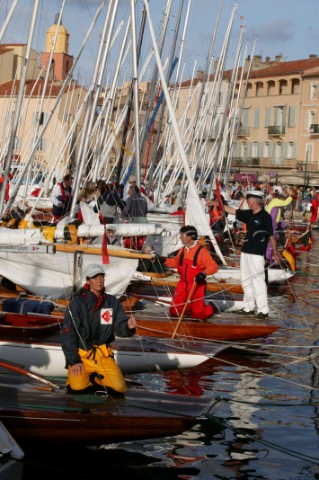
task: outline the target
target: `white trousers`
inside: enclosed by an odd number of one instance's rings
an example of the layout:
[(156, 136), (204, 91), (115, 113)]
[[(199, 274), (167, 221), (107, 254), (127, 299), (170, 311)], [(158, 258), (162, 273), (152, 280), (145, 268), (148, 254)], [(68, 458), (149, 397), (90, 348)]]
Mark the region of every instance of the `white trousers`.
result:
[(244, 310), (251, 311), (257, 307), (257, 313), (261, 312), (268, 315), (269, 309), (268, 302), (267, 287), (265, 279), (265, 261), (263, 256), (245, 253), (241, 253), (240, 258), (240, 265), (241, 281), (244, 292)]

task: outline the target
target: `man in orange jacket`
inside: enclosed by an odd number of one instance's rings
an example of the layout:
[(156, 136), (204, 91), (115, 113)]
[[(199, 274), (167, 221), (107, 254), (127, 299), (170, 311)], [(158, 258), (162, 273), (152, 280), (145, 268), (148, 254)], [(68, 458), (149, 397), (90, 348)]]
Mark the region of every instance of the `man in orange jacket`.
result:
[(181, 240), (183, 245), (180, 249), (175, 257), (166, 259), (165, 263), (167, 267), (177, 268), (180, 278), (173, 295), (172, 303), (170, 309), (171, 316), (179, 316), (182, 312), (186, 302), (188, 302), (185, 311), (185, 315), (200, 319), (205, 320), (213, 315), (214, 309), (211, 304), (206, 305), (204, 300), (206, 285), (205, 277), (218, 272), (218, 266), (211, 256), (209, 252), (203, 245), (197, 244), (198, 233), (195, 226), (183, 226), (180, 230)]

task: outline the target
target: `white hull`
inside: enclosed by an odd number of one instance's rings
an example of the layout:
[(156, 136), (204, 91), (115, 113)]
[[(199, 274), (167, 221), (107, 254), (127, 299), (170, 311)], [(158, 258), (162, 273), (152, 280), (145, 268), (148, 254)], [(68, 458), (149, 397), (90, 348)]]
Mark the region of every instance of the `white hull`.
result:
[[(101, 255), (83, 254), (79, 262), (76, 261), (74, 253), (64, 252), (56, 252), (55, 254), (45, 253), (36, 254), (30, 253), (4, 253), (0, 252), (0, 274), (29, 292), (37, 296), (56, 298), (68, 298), (72, 293), (75, 285), (77, 288), (84, 285), (85, 281), (85, 270), (87, 266), (92, 263), (102, 264), (102, 260)], [(105, 284), (107, 293), (119, 296), (123, 294), (130, 280), (137, 268), (138, 260), (134, 259), (123, 259), (114, 257), (110, 257), (110, 263), (102, 266), (106, 271)], [(76, 271), (76, 275), (74, 279), (74, 271)]]
[[(166, 370), (190, 368), (197, 366), (213, 356), (218, 352), (224, 349), (224, 347), (211, 345), (206, 353), (197, 353), (193, 343), (190, 344), (189, 350), (183, 350), (182, 344), (172, 341), (163, 343), (154, 339), (117, 339), (112, 346), (116, 360), (125, 375), (130, 374), (142, 373)], [(62, 377), (66, 377), (67, 371), (65, 368), (65, 358), (60, 345), (51, 343), (22, 342), (0, 341), (1, 359), (15, 363), (32, 372), (42, 376)], [(180, 349), (174, 346), (179, 345)]]
[[(233, 281), (240, 283), (240, 269), (237, 267), (220, 267), (217, 273), (213, 275), (214, 278), (220, 281), (232, 282)], [(290, 270), (279, 268), (268, 268), (268, 283), (286, 283), (289, 279), (293, 277), (294, 273)]]

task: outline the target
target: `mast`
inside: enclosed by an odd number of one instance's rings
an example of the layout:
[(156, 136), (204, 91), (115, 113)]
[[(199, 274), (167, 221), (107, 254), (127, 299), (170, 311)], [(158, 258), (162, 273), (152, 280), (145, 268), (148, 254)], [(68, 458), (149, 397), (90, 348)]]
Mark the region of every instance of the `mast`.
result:
[(101, 36), (99, 49), (90, 87), (90, 93), (88, 101), (82, 133), (82, 138), (78, 155), (77, 168), (75, 174), (75, 178), (70, 216), (73, 217), (75, 213), (77, 200), (77, 192), (79, 191), (82, 175), (87, 158), (93, 125), (95, 117), (95, 113), (98, 100), (101, 89), (103, 75), (109, 52), (111, 38), (113, 31), (116, 14), (118, 6), (118, 0), (116, 0), (110, 4), (104, 23), (102, 35)]
[[(80, 57), (85, 47), (95, 25), (100, 14), (103, 9), (106, 0), (102, 0), (100, 5), (91, 23), (88, 31), (83, 41), (78, 54), (62, 85), (58, 95), (50, 113), (47, 118), (42, 128), (41, 134), (38, 137), (34, 144), (24, 165), (19, 178), (16, 183), (15, 188), (7, 204), (7, 209), (9, 209), (13, 203), (18, 192), (24, 176), (28, 168), (29, 164), (32, 160), (38, 146), (45, 133), (53, 115), (56, 109), (59, 105), (59, 103), (70, 80), (76, 67)], [(3, 188), (4, 191), (4, 185)]]
[(5, 32), (9, 24), (15, 9), (17, 4), (19, 0), (14, 0), (14, 1), (12, 4), (9, 12), (1, 29), (0, 34), (0, 44), (2, 41), (2, 39)]
[[(170, 96), (162, 66), (161, 60), (157, 46), (154, 30), (150, 13), (148, 0), (144, 0), (144, 3), (147, 14), (149, 27), (154, 49), (157, 64), (167, 105), (172, 122), (172, 125), (179, 150), (181, 159), (182, 160), (186, 175), (189, 182), (188, 191), (188, 195), (194, 199), (197, 199), (200, 206), (198, 194), (189, 166), (178, 126), (173, 106), (171, 101)], [(216, 252), (225, 266), (226, 262), (220, 250), (216, 240), (212, 232), (202, 207), (197, 210), (196, 226), (200, 230), (200, 234), (208, 236), (212, 241)]]
[[(129, 124), (131, 113), (134, 93), (133, 88), (134, 82), (132, 78), (127, 111), (123, 130), (122, 141), (121, 149), (118, 162), (118, 166), (116, 176), (116, 187), (120, 184), (121, 175), (123, 163), (124, 153), (124, 148), (126, 144), (129, 128)], [(140, 28), (139, 37), (137, 45), (137, 49), (136, 62), (138, 66), (141, 50), (144, 33), (146, 19), (145, 6), (143, 9)]]
[(16, 139), (23, 98), (26, 78), (29, 62), (33, 37), (35, 28), (39, 5), (39, 0), (35, 0), (30, 25), (29, 36), (28, 40), (20, 79), (16, 105), (12, 129), (11, 131), (8, 148), (6, 156), (4, 174), (4, 178), (0, 195), (0, 217), (2, 217), (4, 213), (5, 194), (6, 186), (8, 182), (11, 164), (12, 156)]
[(131, 21), (132, 43), (132, 57), (133, 77), (132, 79), (134, 107), (134, 114), (135, 122), (134, 120), (135, 130), (135, 146), (136, 182), (139, 187), (141, 182), (140, 175), (140, 152), (139, 129), (139, 119), (138, 86), (138, 65), (136, 45), (136, 30), (135, 7), (135, 0), (131, 0)]
[[(169, 83), (169, 80), (173, 72), (174, 64), (174, 58), (176, 47), (179, 30), (180, 26), (182, 13), (184, 4), (184, 0), (181, 0), (177, 18), (173, 41), (168, 64), (167, 77), (167, 83)], [(162, 128), (162, 126), (165, 110), (165, 105), (163, 102), (160, 114), (160, 118), (158, 124), (157, 133), (155, 142), (155, 146), (159, 144), (159, 139)], [(153, 155), (149, 173), (149, 179), (153, 178), (153, 174), (155, 166), (156, 161), (157, 149), (155, 148), (153, 152)], [(151, 186), (150, 182), (147, 191), (149, 193)]]

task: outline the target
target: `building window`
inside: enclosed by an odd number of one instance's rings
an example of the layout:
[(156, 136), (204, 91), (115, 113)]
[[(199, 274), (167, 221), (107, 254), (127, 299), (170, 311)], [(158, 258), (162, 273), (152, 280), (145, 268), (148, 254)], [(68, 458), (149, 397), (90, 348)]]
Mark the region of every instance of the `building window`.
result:
[(295, 106), (291, 106), (289, 107), (288, 116), (288, 126), (290, 127), (294, 127), (295, 125), (295, 118), (296, 108)]
[(252, 152), (251, 154), (253, 158), (259, 157), (258, 156), (258, 144), (257, 142), (253, 142), (252, 145)]
[(255, 128), (259, 128), (260, 118), (260, 110), (258, 107), (254, 109), (254, 126)]
[(271, 113), (272, 109), (269, 107), (267, 107), (266, 110), (265, 127), (267, 127), (271, 126)]
[(310, 98), (318, 98), (318, 83), (311, 83), (310, 88)]
[(311, 125), (316, 123), (315, 118), (316, 120), (316, 112), (314, 111), (308, 111), (306, 117), (306, 121), (305, 128), (307, 131), (309, 130)]
[(268, 84), (268, 96), (275, 95), (276, 91), (275, 93), (275, 82), (273, 81), (269, 81)]
[(300, 83), (298, 79), (294, 79), (293, 81), (292, 79), (291, 86), (291, 94), (298, 94), (300, 90)]
[(295, 158), (295, 153), (296, 151), (295, 144), (294, 142), (290, 142), (288, 143), (287, 152), (287, 158), (290, 159)]
[(264, 157), (269, 158), (270, 156), (270, 146), (269, 142), (265, 142), (264, 146), (264, 150), (263, 155)]
[(262, 95), (263, 93), (263, 83), (261, 82), (257, 82), (256, 85), (256, 95), (257, 97)]

